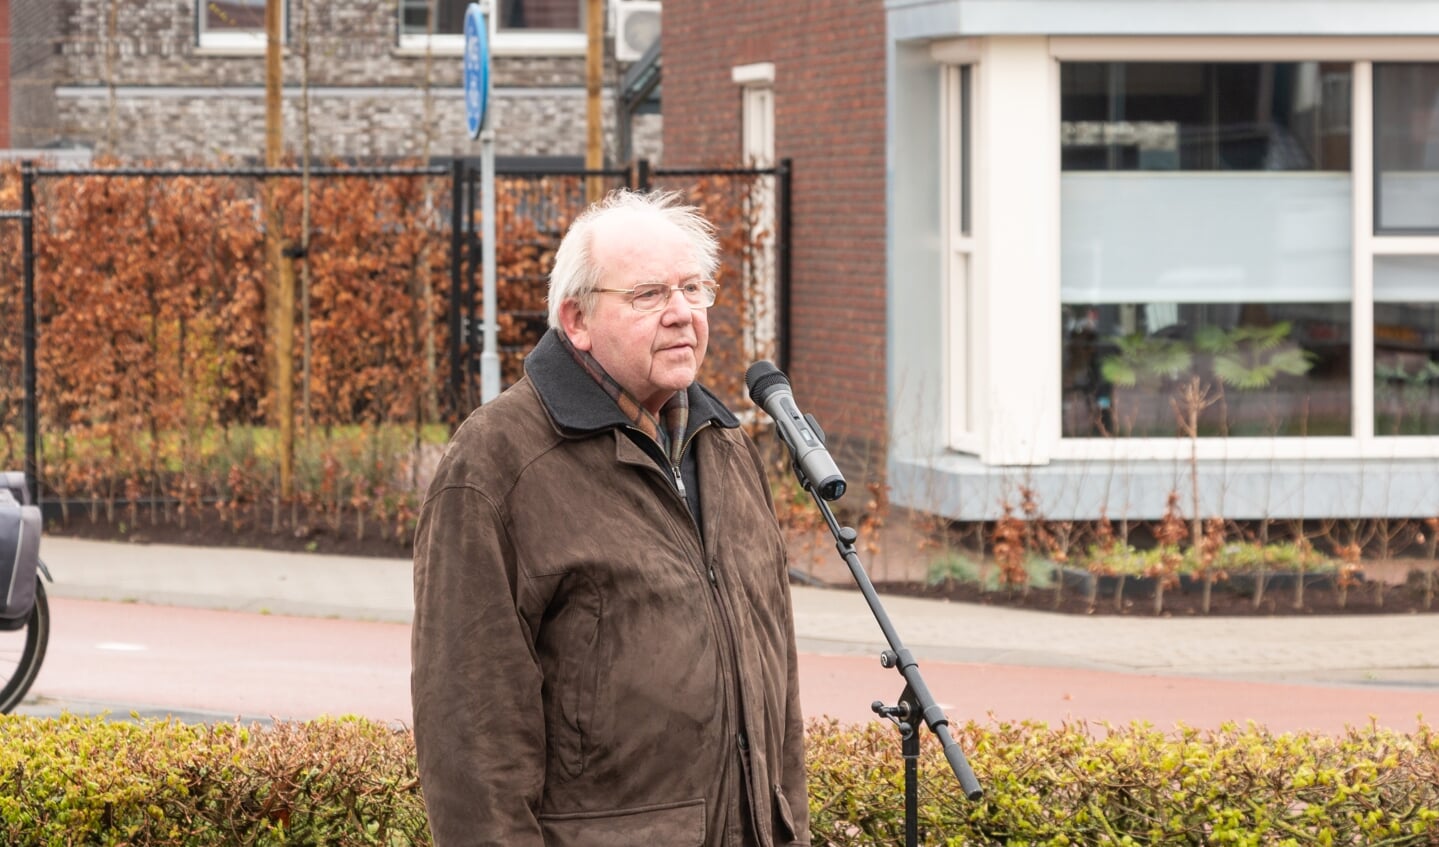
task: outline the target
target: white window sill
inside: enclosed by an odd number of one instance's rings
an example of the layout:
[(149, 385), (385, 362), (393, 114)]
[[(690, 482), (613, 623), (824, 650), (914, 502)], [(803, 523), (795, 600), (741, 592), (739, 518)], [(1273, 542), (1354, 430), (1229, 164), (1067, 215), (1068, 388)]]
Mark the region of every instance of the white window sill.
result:
[[(262, 32), (229, 32), (225, 33), (201, 33), (196, 51), (196, 55), (227, 56), (243, 56), (264, 55), (267, 45), (267, 35)], [(282, 38), (282, 45), (286, 44), (286, 39)]]
[[(491, 35), (489, 42), (492, 56), (585, 56), (587, 51), (587, 36), (583, 33), (537, 33), (507, 32)], [(463, 36), (457, 35), (417, 36), (401, 36), (400, 45), (393, 51), (394, 55), (408, 57), (419, 57), (427, 54), (426, 41), (429, 40), (429, 54), (433, 56), (458, 57), (463, 56), (464, 44)]]

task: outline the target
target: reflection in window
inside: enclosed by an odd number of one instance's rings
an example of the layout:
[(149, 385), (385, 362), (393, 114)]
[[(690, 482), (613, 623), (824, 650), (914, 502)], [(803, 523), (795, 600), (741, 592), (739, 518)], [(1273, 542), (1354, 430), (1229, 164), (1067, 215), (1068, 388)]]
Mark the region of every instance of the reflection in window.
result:
[(1401, 64), (1376, 64), (1374, 70), (1374, 89), (1375, 161), (1378, 175), (1375, 187), (1376, 231), (1408, 230), (1429, 233), (1439, 231), (1439, 63), (1405, 63)]
[(1379, 435), (1439, 435), (1439, 301), (1439, 256), (1378, 256), (1374, 266), (1374, 378), (1375, 432)]
[[(464, 18), (471, 0), (401, 0), (401, 35), (464, 35)], [(434, 29), (430, 30), (429, 11), (432, 4), (435, 10)]]
[[(581, 29), (581, 0), (497, 0), (497, 30), (554, 31), (574, 32)], [(401, 0), (401, 34), (405, 36), (444, 35), (463, 35), (465, 15), (471, 0)], [(437, 17), (433, 31), (429, 30), (429, 10), (432, 3)]]
[(1068, 437), (1173, 437), (1181, 434), (1182, 393), (1196, 378), (1204, 392), (1198, 423), (1198, 436), (1293, 436), (1351, 433), (1350, 316), (1353, 214), (1349, 121), (1351, 65), (1320, 63), (1181, 63), (1069, 63), (1061, 66), (1061, 297), (1063, 313), (1063, 436)]
[(1350, 310), (1346, 303), (1152, 303), (1066, 304), (1063, 308), (1063, 436), (1068, 437), (1173, 437), (1185, 434), (1181, 419), (1189, 414), (1183, 399), (1186, 387), (1197, 378), (1205, 400), (1198, 409), (1198, 436), (1270, 437), (1350, 434)]
[(572, 31), (581, 29), (580, 0), (498, 0), (499, 16), (497, 22), (499, 29), (550, 30)]
[(265, 16), (266, 0), (202, 0), (202, 10), (201, 23), (202, 32), (212, 33), (225, 32), (263, 32), (265, 28)]
[(1349, 65), (1322, 63), (1066, 63), (1061, 67), (1063, 170), (1152, 171), (1304, 171), (1349, 169)]

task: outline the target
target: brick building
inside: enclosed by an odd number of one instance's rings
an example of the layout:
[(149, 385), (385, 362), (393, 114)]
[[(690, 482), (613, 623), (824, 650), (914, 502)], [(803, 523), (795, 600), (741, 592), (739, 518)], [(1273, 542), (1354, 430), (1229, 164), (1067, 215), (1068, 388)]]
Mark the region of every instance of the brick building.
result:
[[(9, 0), (12, 47), (11, 143), (18, 147), (80, 147), (128, 158), (199, 159), (260, 157), (264, 146), (264, 0), (174, 0), (162, 4), (137, 0)], [(287, 0), (284, 7), (284, 134), (287, 150), (297, 153), (301, 145), (302, 87), (306, 66), (313, 155), (353, 158), (469, 155), (478, 149), (466, 133), (461, 83), (464, 3), (459, 0)], [(491, 18), (493, 99), (490, 110), (499, 156), (583, 161), (586, 133), (584, 0), (505, 0)], [(637, 56), (633, 44), (622, 45), (618, 62), (613, 39), (606, 39), (604, 108), (607, 159), (616, 159), (615, 90), (623, 72)], [(630, 125), (635, 154), (658, 158), (660, 125), (656, 108)], [(611, 0), (612, 11), (639, 6), (658, 15), (658, 3)]]
[(0, 0), (0, 150), (10, 147), (10, 23), (9, 0)]
[(694, 0), (665, 7), (664, 136), (667, 164), (674, 166), (751, 162), (768, 165), (782, 159), (792, 160), (790, 374), (798, 400), (820, 420), (851, 477), (871, 477), (873, 450), (886, 440), (885, 142), (884, 7), (881, 0), (773, 0), (763, 3)]

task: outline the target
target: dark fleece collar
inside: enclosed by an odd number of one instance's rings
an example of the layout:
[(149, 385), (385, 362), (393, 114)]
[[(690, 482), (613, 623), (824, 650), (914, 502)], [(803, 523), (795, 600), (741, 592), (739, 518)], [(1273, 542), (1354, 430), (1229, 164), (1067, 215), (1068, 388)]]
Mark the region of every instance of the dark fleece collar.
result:
[[(632, 423), (598, 383), (577, 364), (557, 336), (557, 330), (550, 328), (524, 361), (524, 369), (551, 418), (561, 430), (571, 434), (584, 435), (610, 429), (632, 427)], [(690, 413), (687, 432), (693, 432), (709, 422), (728, 429), (738, 427), (740, 421), (711, 393), (697, 382), (687, 388)]]

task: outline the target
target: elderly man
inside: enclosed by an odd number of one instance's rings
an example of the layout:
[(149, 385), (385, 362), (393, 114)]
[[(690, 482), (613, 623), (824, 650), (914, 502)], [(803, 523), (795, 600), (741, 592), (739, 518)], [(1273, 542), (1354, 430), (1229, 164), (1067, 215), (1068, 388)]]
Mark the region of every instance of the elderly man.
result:
[(673, 195), (615, 192), (577, 218), (558, 250), (549, 288), (550, 329), (525, 363), (525, 378), (473, 414), (454, 435), (421, 511), (415, 550), (415, 614), (412, 640), (414, 727), (422, 784), (436, 845), (632, 847), (809, 844), (802, 727), (785, 551), (759, 456), (732, 413), (695, 380), (706, 352), (718, 249), (709, 223)]

